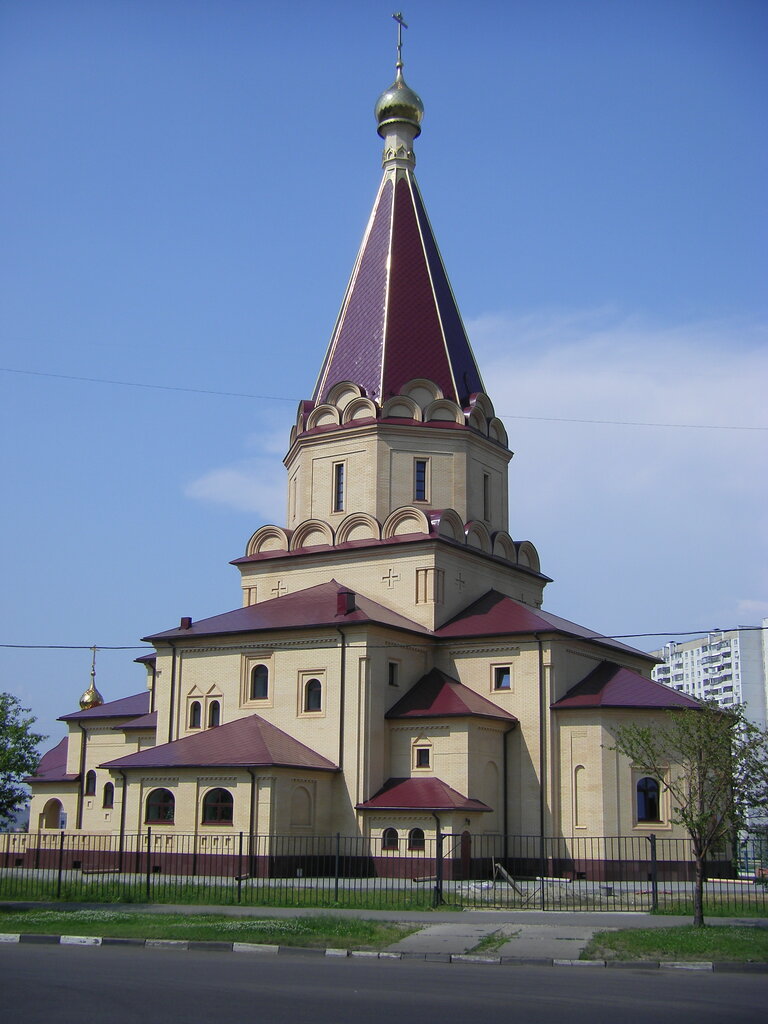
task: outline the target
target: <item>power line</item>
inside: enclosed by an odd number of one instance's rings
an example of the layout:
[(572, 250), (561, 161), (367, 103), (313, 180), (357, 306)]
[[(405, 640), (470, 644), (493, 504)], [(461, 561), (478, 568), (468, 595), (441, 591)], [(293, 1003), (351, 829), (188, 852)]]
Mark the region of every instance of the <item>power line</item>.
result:
[[(14, 368), (0, 367), (0, 372), (3, 372), (65, 380), (143, 389), (157, 390), (264, 401), (273, 401), (298, 403), (301, 399), (284, 396), (257, 394), (178, 386), (63, 374)], [(768, 431), (768, 426), (760, 426), (690, 423), (676, 423), (649, 421), (625, 421), (617, 420), (499, 413), (499, 418), (548, 422), (577, 423), (591, 425), (606, 425), (674, 429), (719, 430), (764, 432)]]
[[(697, 636), (742, 631), (768, 631), (768, 626), (740, 626), (707, 628), (696, 630), (671, 630), (633, 634), (624, 634), (610, 635), (595, 633), (585, 635), (569, 633), (562, 641), (571, 643), (575, 640), (595, 641), (636, 639), (675, 636)], [(153, 650), (152, 646), (112, 645), (89, 644), (85, 645), (0, 643), (0, 648), (7, 649), (48, 650), (93, 650), (94, 645), (98, 651), (114, 650), (141, 650), (149, 652)], [(386, 649), (399, 645), (397, 641), (389, 644), (348, 644), (349, 648)], [(426, 646), (415, 641), (406, 643), (401, 646), (415, 647)], [(209, 636), (192, 634), (191, 639), (209, 639)], [(271, 643), (267, 645), (270, 649), (278, 649), (283, 645)], [(546, 628), (528, 631), (532, 633), (549, 632)], [(474, 637), (455, 637), (451, 640), (469, 640)], [(481, 636), (473, 638), (480, 640), (492, 638)], [(561, 632), (557, 627), (551, 626), (552, 631)], [(292, 644), (284, 649), (294, 649)], [(509, 633), (510, 637), (520, 635)]]

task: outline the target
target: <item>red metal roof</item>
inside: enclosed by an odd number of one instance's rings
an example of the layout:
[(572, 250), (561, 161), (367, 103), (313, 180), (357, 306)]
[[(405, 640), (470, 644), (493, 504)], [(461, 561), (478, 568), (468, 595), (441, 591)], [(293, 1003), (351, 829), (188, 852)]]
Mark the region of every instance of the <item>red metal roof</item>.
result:
[(157, 712), (155, 711), (131, 720), (118, 726), (112, 727), (116, 730), (127, 731), (152, 731), (156, 729), (157, 723)]
[(247, 767), (270, 766), (295, 767), (325, 771), (338, 771), (337, 767), (327, 759), (256, 714), (170, 742), (162, 744), (104, 763), (101, 767), (112, 769), (135, 769), (201, 767)]
[(445, 396), (465, 406), (472, 393), (485, 391), (413, 173), (406, 171), (396, 182), (386, 173), (375, 201), (374, 207), (312, 400), (320, 404), (335, 384), (347, 380), (357, 383), (371, 399), (381, 402), (402, 391), (403, 385), (415, 378), (426, 378), (438, 384)]
[(34, 775), (26, 777), (23, 781), (27, 783), (45, 783), (77, 781), (81, 777), (77, 774), (67, 774), (66, 769), (68, 746), (68, 738), (64, 737), (57, 745), (46, 752), (41, 758), (37, 770)]
[(449, 639), (476, 636), (506, 635), (556, 632), (587, 640), (656, 662), (655, 657), (553, 614), (530, 606), (492, 590), (469, 606), (435, 632), (436, 637)]
[(411, 718), (458, 717), (470, 716), (502, 719), (513, 723), (517, 721), (516, 717), (439, 670), (433, 669), (413, 686), (384, 716), (388, 719)]
[(603, 661), (562, 698), (551, 706), (555, 709), (609, 707), (622, 708), (651, 708), (668, 709), (701, 707), (697, 701), (675, 690), (612, 662)]
[(189, 629), (174, 628), (142, 639), (151, 641), (175, 638), (246, 633), (278, 629), (303, 628), (373, 622), (422, 634), (430, 632), (425, 628), (397, 613), (359, 594), (355, 595), (356, 610), (340, 615), (337, 609), (337, 595), (348, 589), (334, 580), (307, 589), (192, 623)]
[(391, 778), (384, 785), (371, 799), (357, 805), (357, 809), (370, 810), (406, 810), (445, 811), (476, 811), (487, 812), (492, 809), (482, 802), (464, 796), (438, 778)]
[(137, 717), (149, 712), (149, 691), (145, 690), (141, 693), (111, 701), (86, 710), (77, 711), (60, 717), (60, 721), (81, 720), (86, 720), (110, 717)]

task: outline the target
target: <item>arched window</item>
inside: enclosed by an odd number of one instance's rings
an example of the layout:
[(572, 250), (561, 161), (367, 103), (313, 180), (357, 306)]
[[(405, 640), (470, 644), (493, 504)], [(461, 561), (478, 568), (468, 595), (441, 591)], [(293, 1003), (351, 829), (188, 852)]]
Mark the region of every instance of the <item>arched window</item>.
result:
[(412, 851), (423, 851), (425, 848), (425, 838), (424, 831), (419, 828), (414, 828), (409, 832), (408, 841), (408, 849)]
[(208, 791), (203, 800), (203, 813), (202, 817), (203, 823), (231, 824), (233, 819), (233, 797), (227, 790), (220, 788)]
[(197, 729), (201, 727), (202, 720), (201, 709), (201, 705), (199, 701), (193, 701), (190, 706), (189, 713), (189, 728), (193, 728)]
[(219, 701), (215, 700), (210, 703), (208, 710), (208, 727), (215, 727), (220, 724), (221, 714), (221, 710)]
[(650, 777), (643, 777), (637, 782), (636, 791), (637, 822), (653, 822), (660, 821), (660, 789), (658, 781)]
[(86, 796), (93, 796), (96, 792), (96, 775), (95, 771), (91, 770), (86, 775), (84, 792)]
[(322, 685), (318, 679), (314, 678), (308, 681), (305, 687), (305, 691), (304, 708), (305, 712), (321, 711), (322, 698)]
[(394, 850), (398, 849), (398, 843), (399, 839), (397, 830), (393, 828), (388, 828), (384, 830), (382, 837), (382, 850)]
[(102, 808), (113, 808), (114, 804), (114, 786), (111, 782), (107, 782), (104, 786), (103, 793)]
[(174, 821), (175, 805), (175, 798), (169, 790), (162, 788), (151, 791), (147, 798), (146, 805), (146, 823), (153, 823), (158, 822), (171, 823)]
[(268, 685), (269, 673), (266, 665), (260, 664), (253, 667), (251, 673), (250, 700), (264, 700), (268, 698)]

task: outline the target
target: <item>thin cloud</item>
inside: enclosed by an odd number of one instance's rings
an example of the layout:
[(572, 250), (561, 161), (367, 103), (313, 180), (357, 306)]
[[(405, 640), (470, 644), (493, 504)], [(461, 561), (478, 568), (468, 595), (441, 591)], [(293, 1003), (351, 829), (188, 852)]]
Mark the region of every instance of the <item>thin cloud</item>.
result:
[(284, 471), (280, 459), (257, 458), (243, 461), (235, 465), (214, 469), (189, 483), (185, 488), (184, 494), (190, 498), (220, 505), (242, 512), (254, 513), (266, 522), (280, 522), (284, 516), (285, 498)]

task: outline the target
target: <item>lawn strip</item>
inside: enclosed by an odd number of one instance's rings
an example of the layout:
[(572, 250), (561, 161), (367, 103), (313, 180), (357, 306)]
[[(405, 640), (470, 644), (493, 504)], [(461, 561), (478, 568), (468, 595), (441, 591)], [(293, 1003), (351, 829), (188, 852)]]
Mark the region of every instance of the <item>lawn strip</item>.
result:
[(146, 914), (113, 910), (85, 910), (71, 911), (30, 910), (22, 911), (0, 912), (0, 932), (47, 935), (69, 935), (197, 941), (240, 942), (304, 947), (382, 949), (419, 929), (417, 925), (343, 918), (324, 915), (290, 918), (266, 919), (208, 914)]
[(618, 961), (638, 960), (668, 962), (672, 961), (768, 962), (768, 929), (745, 926), (707, 926), (703, 928), (682, 926), (673, 928), (635, 929), (597, 932), (582, 953), (581, 958)]

